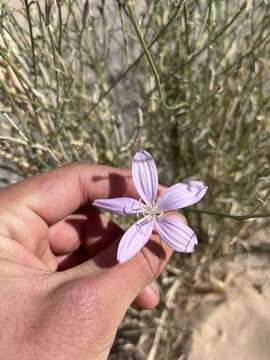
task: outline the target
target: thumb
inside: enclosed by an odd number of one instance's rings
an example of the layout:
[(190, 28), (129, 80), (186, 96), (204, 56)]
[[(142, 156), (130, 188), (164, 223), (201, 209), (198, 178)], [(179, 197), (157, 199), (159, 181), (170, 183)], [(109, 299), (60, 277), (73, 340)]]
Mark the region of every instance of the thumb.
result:
[[(171, 257), (172, 249), (163, 242), (156, 233), (153, 233), (148, 243), (139, 253), (126, 263), (120, 264), (116, 262), (116, 257), (119, 239), (113, 243), (101, 253), (88, 262), (70, 270), (73, 278), (84, 279), (91, 273), (92, 275), (88, 281), (90, 287), (91, 279), (95, 278), (96, 283), (101, 295), (101, 301), (103, 304), (102, 316), (112, 321), (118, 326), (128, 307), (145, 287), (158, 277), (165, 267)], [(181, 215), (175, 213), (170, 215), (183, 223), (186, 223), (185, 218)]]
[[(116, 257), (119, 239), (92, 259), (76, 267), (57, 274), (58, 285), (50, 297), (50, 311), (46, 311), (46, 320), (55, 331), (55, 336), (62, 338), (72, 338), (72, 351), (80, 353), (83, 360), (83, 353), (96, 359), (105, 358), (109, 351), (118, 327), (129, 306), (143, 289), (155, 279), (162, 271), (171, 257), (172, 251), (154, 232), (151, 239), (141, 251), (129, 261), (123, 264), (116, 263)], [(185, 220), (182, 215), (170, 215), (185, 223)]]

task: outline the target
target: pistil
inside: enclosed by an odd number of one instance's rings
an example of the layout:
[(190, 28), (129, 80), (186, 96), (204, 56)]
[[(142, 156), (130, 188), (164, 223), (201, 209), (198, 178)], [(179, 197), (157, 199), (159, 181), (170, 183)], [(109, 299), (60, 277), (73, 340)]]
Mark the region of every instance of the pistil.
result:
[(143, 213), (143, 217), (144, 216), (159, 217), (163, 215), (163, 212), (155, 206), (145, 206)]

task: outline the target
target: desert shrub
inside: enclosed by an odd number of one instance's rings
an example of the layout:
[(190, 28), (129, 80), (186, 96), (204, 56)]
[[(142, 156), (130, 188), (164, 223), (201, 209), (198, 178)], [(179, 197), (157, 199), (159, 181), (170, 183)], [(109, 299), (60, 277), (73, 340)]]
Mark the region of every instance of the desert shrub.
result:
[[(139, 149), (148, 149), (157, 161), (162, 182), (170, 185), (187, 178), (200, 179), (209, 185), (209, 193), (201, 204), (185, 213), (200, 237), (199, 251), (191, 256), (177, 255), (162, 278), (161, 287), (164, 293), (176, 282), (181, 289), (210, 281), (209, 265), (225, 256), (241, 252), (253, 218), (260, 215), (267, 216), (269, 211), (269, 144), (269, 99), (270, 3), (266, 1), (222, 1), (216, 0), (164, 1), (81, 1), (77, 0), (57, 1), (32, 1), (24, 0), (20, 9), (13, 7), (12, 1), (2, 1), (0, 5), (0, 50), (1, 126), (0, 146), (2, 162), (24, 176), (74, 161), (86, 161), (129, 167), (132, 155)], [(143, 350), (134, 345), (138, 341), (138, 335), (129, 338), (137, 357)], [(150, 345), (157, 325), (151, 323), (146, 343)], [(138, 319), (139, 315), (131, 313), (137, 330), (144, 326)], [(220, 281), (224, 275), (222, 271), (212, 275)], [(170, 359), (173, 351), (169, 346), (166, 355)], [(165, 309), (161, 306), (156, 315)]]

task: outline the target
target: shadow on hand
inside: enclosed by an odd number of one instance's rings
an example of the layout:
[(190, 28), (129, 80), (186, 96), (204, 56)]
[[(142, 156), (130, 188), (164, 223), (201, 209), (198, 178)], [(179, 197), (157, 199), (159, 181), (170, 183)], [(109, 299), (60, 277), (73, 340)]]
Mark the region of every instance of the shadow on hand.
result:
[(107, 177), (96, 175), (93, 176), (92, 179), (93, 182), (97, 182), (109, 179), (109, 194), (108, 198), (121, 197), (125, 196), (127, 192), (127, 180), (131, 179), (131, 176), (122, 176), (116, 173), (110, 173), (108, 177)]
[(111, 221), (104, 216), (96, 209), (90, 205), (82, 207), (73, 215), (64, 221), (74, 229), (80, 240), (81, 245), (78, 250), (66, 256), (59, 262), (58, 271), (62, 271), (80, 264), (91, 259), (103, 251), (113, 242), (123, 234), (123, 230), (112, 221)]
[[(76, 213), (76, 215), (83, 214), (83, 218), (71, 217), (65, 221), (70, 224), (79, 234), (81, 241), (81, 245), (79, 249), (65, 258), (59, 265), (59, 271), (73, 267), (91, 259), (101, 268), (109, 268), (118, 264), (117, 259), (117, 248), (123, 234), (123, 230), (112, 221), (104, 221), (104, 218), (99, 211), (90, 205), (80, 208)], [(96, 175), (92, 177), (92, 182), (97, 182), (109, 179), (109, 194), (108, 198), (121, 197), (126, 196), (128, 184), (127, 183), (127, 179), (131, 179), (131, 176), (122, 176), (116, 173), (112, 173), (107, 177)], [(159, 259), (161, 264), (166, 257), (166, 254), (160, 241), (150, 239), (145, 247), (155, 256)], [(146, 252), (144, 250), (143, 254), (149, 265), (153, 271), (151, 263)], [(134, 222), (137, 221), (135, 217)]]

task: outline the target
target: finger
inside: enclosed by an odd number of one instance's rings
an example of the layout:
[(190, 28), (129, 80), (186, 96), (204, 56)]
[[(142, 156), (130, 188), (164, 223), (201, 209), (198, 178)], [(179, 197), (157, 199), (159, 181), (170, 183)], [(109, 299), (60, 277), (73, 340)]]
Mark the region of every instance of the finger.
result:
[(133, 303), (136, 308), (148, 310), (153, 309), (158, 305), (160, 299), (159, 292), (158, 288), (155, 282), (153, 282), (142, 290), (136, 298)]
[[(56, 258), (59, 271), (67, 270), (75, 266), (79, 265), (88, 260), (102, 251), (124, 233), (122, 229), (103, 215), (97, 210), (91, 207), (84, 207), (67, 219), (51, 227), (50, 232), (50, 245), (53, 252), (58, 255)], [(159, 293), (156, 287), (152, 283), (140, 293), (134, 301), (134, 306), (139, 309), (153, 309), (159, 302)], [(79, 248), (83, 244), (84, 248)]]
[[(85, 164), (72, 164), (37, 176), (23, 181), (0, 191), (0, 232), (4, 232), (4, 235), (8, 236), (12, 233), (12, 237), (38, 256), (42, 257), (47, 248), (48, 238), (48, 227), (64, 219), (79, 208), (81, 205), (89, 203), (98, 198), (119, 197), (124, 196), (137, 198), (138, 196), (132, 181), (129, 171), (105, 166), (100, 166)], [(18, 211), (20, 220), (19, 224), (16, 220), (18, 217)]]
[[(81, 264), (101, 252), (125, 232), (120, 227), (101, 214), (97, 209), (90, 207), (84, 207), (64, 221), (58, 223), (50, 228), (50, 247), (57, 256), (58, 270), (61, 271), (66, 270)], [(140, 309), (153, 309), (159, 302), (159, 293), (156, 287), (151, 283), (138, 295), (134, 301), (134, 306)], [(81, 245), (85, 247), (83, 249)]]
[[(171, 257), (172, 251), (164, 242), (162, 242), (158, 235), (154, 233), (146, 246), (135, 256), (129, 261), (123, 264), (117, 264), (116, 259), (118, 241), (113, 243), (101, 253), (91, 260), (74, 269), (69, 270), (69, 275), (74, 279), (80, 280), (84, 278), (87, 283), (87, 273), (98, 278), (98, 288), (102, 294), (106, 294), (104, 307), (108, 314), (115, 314), (115, 319), (121, 319), (128, 307), (143, 289), (153, 281), (162, 271)], [(174, 214), (169, 216), (177, 217), (180, 221), (185, 222), (184, 216)]]
[[(144, 288), (139, 294), (134, 301), (133, 304), (136, 308), (141, 309), (153, 309), (158, 305), (159, 301), (159, 292), (156, 286), (152, 283)], [(79, 265), (85, 262), (90, 259), (89, 254), (84, 250), (80, 249), (72, 254), (59, 256), (56, 258), (58, 263), (58, 271), (64, 271)]]
[(0, 233), (6, 236), (10, 236), (39, 257), (42, 257), (47, 248), (48, 242), (48, 226), (52, 225), (64, 219), (79, 208), (83, 204), (90, 203), (97, 198), (101, 198), (119, 196), (137, 196), (131, 179), (129, 171), (103, 166), (96, 166), (84, 164), (73, 164), (37, 176), (26, 180), (11, 186), (0, 191)]
[(1, 191), (0, 196), (1, 203), (18, 203), (31, 209), (43, 219), (47, 224), (51, 225), (65, 218), (79, 208), (82, 204), (89, 203), (98, 198), (119, 197), (125, 196), (138, 197), (130, 176), (130, 172), (126, 170), (103, 166), (83, 164), (72, 164), (61, 168), (44, 173), (11, 186)]
[(102, 214), (96, 209), (90, 206), (86, 206), (81, 208), (74, 214), (70, 216), (66, 219), (52, 226), (49, 232), (49, 240), (50, 246), (54, 254), (59, 255), (70, 254), (77, 250), (81, 245), (85, 248), (90, 258), (96, 255), (123, 233), (123, 230), (117, 225)]

